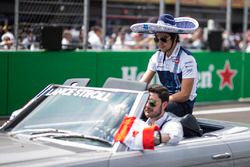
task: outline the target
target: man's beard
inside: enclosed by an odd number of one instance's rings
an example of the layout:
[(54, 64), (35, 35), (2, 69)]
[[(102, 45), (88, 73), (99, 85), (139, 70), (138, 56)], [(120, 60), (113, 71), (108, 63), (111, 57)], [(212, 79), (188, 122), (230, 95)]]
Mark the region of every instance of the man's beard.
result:
[(152, 114), (152, 110), (154, 109), (149, 109), (151, 110), (149, 114), (150, 115), (146, 115), (147, 117), (154, 118), (158, 118), (162, 113), (162, 103), (160, 107), (160, 108), (157, 112), (157, 113)]
[(157, 114), (153, 117), (158, 118), (162, 113), (162, 105), (161, 103), (160, 110), (159, 108), (158, 113), (155, 113)]

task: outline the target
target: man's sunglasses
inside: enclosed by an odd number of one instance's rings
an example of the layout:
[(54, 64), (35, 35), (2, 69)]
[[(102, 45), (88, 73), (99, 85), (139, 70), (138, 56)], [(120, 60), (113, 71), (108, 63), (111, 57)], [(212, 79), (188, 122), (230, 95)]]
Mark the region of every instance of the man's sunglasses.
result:
[(171, 37), (163, 38), (164, 37), (159, 38), (155, 37), (154, 40), (157, 44), (159, 41), (160, 41), (165, 43), (169, 41), (170, 39), (171, 41)]
[(149, 100), (149, 104), (151, 107), (155, 107), (156, 105), (156, 101), (154, 100)]

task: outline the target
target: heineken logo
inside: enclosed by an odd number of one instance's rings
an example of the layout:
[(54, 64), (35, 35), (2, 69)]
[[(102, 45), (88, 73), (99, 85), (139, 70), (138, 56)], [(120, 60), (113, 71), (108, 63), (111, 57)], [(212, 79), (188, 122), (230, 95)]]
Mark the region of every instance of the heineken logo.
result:
[(220, 78), (220, 82), (219, 89), (221, 90), (225, 88), (226, 87), (227, 87), (232, 90), (234, 89), (234, 87), (233, 80), (237, 73), (237, 70), (231, 69), (230, 63), (229, 60), (226, 60), (224, 66), (224, 68), (222, 69), (217, 70), (217, 74)]
[[(219, 86), (218, 86), (220, 91), (227, 87), (231, 90), (235, 89), (234, 88), (234, 84), (233, 80), (236, 75), (238, 71), (239, 70), (233, 69), (231, 68), (230, 61), (228, 60), (226, 60), (224, 64), (224, 65), (223, 69), (219, 69), (221, 68), (217, 66), (217, 69), (214, 64), (210, 64), (208, 65), (208, 69), (203, 71), (199, 71), (198, 76), (199, 74), (199, 77), (198, 88), (203, 89), (210, 89), (214, 87), (214, 86), (217, 88), (214, 84), (214, 81), (216, 74), (219, 76), (220, 80)], [(136, 66), (127, 67), (129, 66), (123, 66), (121, 69), (122, 73), (122, 77), (123, 79), (132, 80), (140, 80), (144, 73), (144, 71), (142, 71), (138, 72), (138, 67)], [(153, 79), (151, 83), (156, 83), (160, 84), (160, 81), (157, 75), (153, 78)]]

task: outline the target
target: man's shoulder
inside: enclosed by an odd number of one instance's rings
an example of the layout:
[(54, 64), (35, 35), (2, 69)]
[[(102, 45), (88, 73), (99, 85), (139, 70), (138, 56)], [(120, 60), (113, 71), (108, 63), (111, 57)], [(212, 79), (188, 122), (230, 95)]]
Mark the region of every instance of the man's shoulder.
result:
[(163, 59), (164, 53), (159, 50), (157, 50), (157, 51), (152, 54), (154, 55), (152, 55), (150, 60), (154, 62), (157, 62)]
[(181, 127), (181, 121), (180, 123), (181, 117), (179, 117), (171, 113), (167, 112), (166, 111), (167, 116), (161, 127), (163, 127), (160, 129), (165, 129), (165, 128), (170, 126)]
[(189, 55), (184, 52), (183, 54), (182, 52), (182, 55), (180, 59), (180, 64), (181, 62), (184, 66), (185, 63), (190, 63), (191, 62), (196, 63), (196, 59), (193, 57), (195, 56)]
[(182, 52), (182, 54), (187, 54), (185, 55), (192, 56), (193, 55), (192, 52), (185, 48), (181, 46), (180, 49)]
[(162, 50), (158, 50), (154, 52), (152, 56), (156, 56), (157, 57), (161, 55), (161, 54), (165, 54), (162, 52), (160, 51)]
[(170, 119), (179, 119), (181, 118), (177, 116), (173, 113), (169, 112), (164, 112), (170, 117), (172, 118)]
[(169, 112), (165, 112), (163, 118), (164, 116), (164, 121), (162, 125), (162, 127), (165, 123), (170, 122), (180, 122), (181, 118), (182, 117), (179, 117), (174, 114)]

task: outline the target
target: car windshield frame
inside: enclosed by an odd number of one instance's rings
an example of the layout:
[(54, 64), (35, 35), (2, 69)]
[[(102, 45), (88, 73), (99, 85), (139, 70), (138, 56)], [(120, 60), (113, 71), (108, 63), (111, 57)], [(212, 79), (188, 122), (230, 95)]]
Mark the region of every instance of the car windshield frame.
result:
[[(114, 144), (114, 137), (115, 133), (119, 127), (122, 120), (125, 115), (140, 115), (143, 109), (141, 107), (141, 98), (145, 97), (144, 95), (148, 96), (146, 91), (140, 91), (117, 89), (96, 88), (90, 87), (77, 87), (56, 85), (52, 85), (40, 93), (33, 101), (39, 101), (35, 106), (32, 102), (22, 110), (20, 115), (25, 115), (10, 131), (10, 133), (16, 134), (20, 133), (30, 135), (32, 135), (34, 130), (53, 129), (60, 131), (68, 131), (86, 136), (93, 136), (93, 138), (100, 138)], [(27, 116), (23, 113), (28, 112)], [(28, 107), (33, 105), (35, 107)]]

